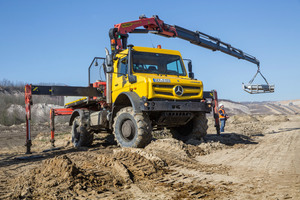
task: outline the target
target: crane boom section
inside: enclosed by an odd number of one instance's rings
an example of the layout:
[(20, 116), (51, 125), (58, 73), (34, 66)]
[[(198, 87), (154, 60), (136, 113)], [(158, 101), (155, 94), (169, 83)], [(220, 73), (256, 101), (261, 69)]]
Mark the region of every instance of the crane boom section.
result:
[(209, 49), (215, 51), (220, 51), (227, 54), (237, 58), (246, 60), (257, 65), (259, 65), (259, 60), (255, 58), (255, 57), (243, 52), (242, 50), (232, 47), (230, 44), (223, 42), (219, 39), (203, 33), (198, 31), (191, 31), (181, 27), (174, 25), (177, 34), (176, 36), (181, 39), (189, 41), (193, 44)]
[[(186, 40), (193, 44), (215, 51), (220, 51), (227, 54), (237, 58), (245, 60), (255, 64), (259, 66), (259, 60), (253, 56), (246, 53), (241, 50), (231, 46), (230, 44), (221, 41), (220, 39), (198, 31), (191, 31), (176, 25), (165, 24), (164, 21), (160, 20), (158, 16), (154, 16), (150, 18), (148, 18), (141, 16), (139, 20), (132, 21), (130, 22), (126, 22), (114, 25), (114, 28), (110, 30), (109, 34), (111, 41), (111, 49), (113, 53), (120, 51), (127, 48), (127, 43), (128, 33), (151, 33), (167, 37), (177, 37), (181, 39)], [(136, 28), (143, 26), (145, 29), (138, 29)]]

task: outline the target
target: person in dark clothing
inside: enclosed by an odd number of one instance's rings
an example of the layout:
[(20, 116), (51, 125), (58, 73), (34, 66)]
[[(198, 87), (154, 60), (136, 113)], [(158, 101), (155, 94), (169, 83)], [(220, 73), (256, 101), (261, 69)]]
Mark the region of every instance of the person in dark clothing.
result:
[(219, 107), (219, 118), (221, 123), (220, 132), (224, 132), (224, 128), (225, 128), (226, 121), (229, 117), (226, 113), (224, 109), (224, 105), (222, 104), (220, 104)]

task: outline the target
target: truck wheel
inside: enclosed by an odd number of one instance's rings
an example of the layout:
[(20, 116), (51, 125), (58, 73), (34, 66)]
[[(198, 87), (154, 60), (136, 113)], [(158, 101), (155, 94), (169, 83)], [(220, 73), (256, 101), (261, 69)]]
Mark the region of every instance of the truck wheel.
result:
[(205, 136), (206, 136), (208, 127), (207, 123), (208, 121), (206, 117), (205, 113), (197, 113), (192, 120), (191, 120), (185, 125), (179, 127), (171, 128), (170, 130), (174, 138), (185, 141), (191, 138), (195, 138), (199, 139)]
[(114, 119), (113, 130), (113, 134), (114, 132), (115, 139), (119, 146), (123, 147), (127, 147), (142, 148), (144, 147), (151, 142), (152, 136), (151, 131), (152, 133), (152, 129), (151, 122), (147, 115), (140, 113), (142, 114), (136, 113), (134, 112), (132, 107), (126, 107), (124, 108), (123, 108), (119, 111)]
[(77, 116), (74, 120), (72, 126), (72, 142), (75, 148), (76, 147), (89, 146), (92, 144), (94, 135), (93, 134), (93, 133), (88, 131), (85, 126), (83, 126), (81, 125), (80, 116)]
[(195, 116), (197, 117), (194, 117), (193, 122), (194, 125), (192, 134), (198, 138), (198, 139), (203, 137), (207, 135), (208, 123), (207, 125), (208, 121), (206, 117), (206, 114), (204, 113), (200, 113)]

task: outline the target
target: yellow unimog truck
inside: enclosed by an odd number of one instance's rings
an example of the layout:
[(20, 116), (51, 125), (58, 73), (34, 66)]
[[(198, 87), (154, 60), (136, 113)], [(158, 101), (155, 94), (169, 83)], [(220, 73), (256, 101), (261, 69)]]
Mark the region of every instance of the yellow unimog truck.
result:
[(211, 112), (211, 104), (203, 99), (203, 86), (202, 82), (189, 77), (182, 58), (178, 51), (155, 48), (136, 47), (130, 46), (125, 50), (120, 52), (116, 57), (113, 63), (113, 72), (111, 75), (112, 82), (111, 91), (111, 96), (113, 108), (112, 113), (112, 129), (115, 137), (119, 145), (123, 146), (138, 147), (143, 147), (151, 141), (151, 136), (152, 128), (160, 129), (165, 127), (170, 128), (171, 133), (178, 138), (182, 136), (192, 135), (198, 137), (202, 137), (206, 135), (207, 125), (207, 121), (205, 113)]
[[(66, 98), (66, 109), (51, 109), (51, 141), (54, 147), (54, 115), (71, 115), (69, 123), (72, 127), (72, 141), (75, 147), (92, 145), (94, 133), (105, 131), (112, 132), (118, 144), (123, 147), (144, 147), (152, 140), (152, 130), (169, 129), (174, 137), (183, 140), (193, 137), (204, 137), (207, 132), (207, 124), (206, 113), (213, 112), (217, 133), (219, 133), (219, 124), (217, 110), (217, 96), (215, 91), (204, 92), (202, 81), (194, 78), (191, 60), (184, 60), (179, 52), (174, 50), (161, 49), (160, 45), (156, 48), (138, 47), (131, 45), (127, 45), (128, 33), (151, 33), (171, 38), (175, 37), (186, 40), (193, 44), (215, 51), (220, 51), (227, 54), (253, 63), (257, 65), (259, 74), (259, 61), (254, 57), (216, 38), (197, 31), (192, 31), (173, 25), (166, 24), (156, 16), (149, 18), (141, 15), (138, 20), (117, 24), (109, 32), (111, 47), (111, 52), (106, 48), (106, 57), (95, 57), (89, 68), (89, 76), (88, 87), (50, 86), (42, 86), (26, 85), (25, 90), (27, 133), (27, 151), (30, 151), (31, 142), (30, 135), (30, 105), (32, 104), (31, 95), (81, 96), (78, 100)], [(93, 65), (98, 66), (100, 60), (104, 61), (101, 67), (105, 76), (105, 80), (100, 80), (93, 83), (90, 82), (90, 70)], [(259, 93), (274, 92), (274, 86), (267, 85), (245, 85), (243, 90), (248, 90), (252, 93)], [(143, 27), (143, 29), (136, 28)]]

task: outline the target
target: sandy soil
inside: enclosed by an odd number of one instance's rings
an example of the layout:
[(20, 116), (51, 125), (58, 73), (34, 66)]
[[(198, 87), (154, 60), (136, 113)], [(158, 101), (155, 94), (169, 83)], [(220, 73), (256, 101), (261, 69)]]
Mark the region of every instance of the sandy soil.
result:
[(64, 125), (57, 125), (56, 151), (43, 151), (50, 148), (48, 128), (47, 124), (41, 124), (33, 126), (34, 139), (32, 148), (33, 154), (29, 156), (24, 154), (25, 125), (8, 127), (0, 126), (0, 199), (300, 199), (300, 115), (263, 115), (232, 116), (228, 121), (226, 132), (220, 136), (215, 135), (215, 131), (210, 120), (209, 134), (201, 141), (191, 139), (185, 143), (171, 138), (168, 132), (154, 132), (155, 139), (144, 149), (121, 148), (116, 146), (111, 136), (105, 133), (97, 135), (93, 146), (89, 148), (74, 149), (70, 144), (69, 128)]

